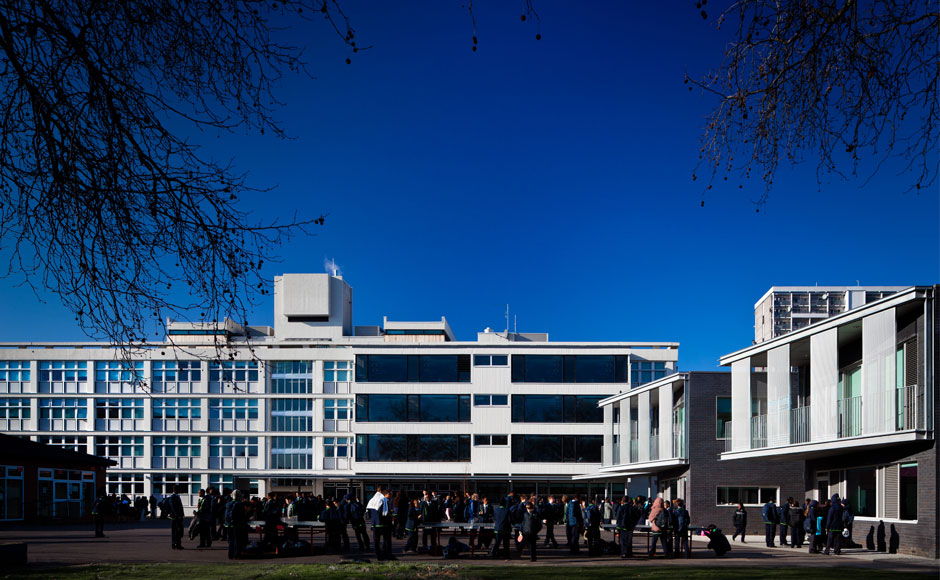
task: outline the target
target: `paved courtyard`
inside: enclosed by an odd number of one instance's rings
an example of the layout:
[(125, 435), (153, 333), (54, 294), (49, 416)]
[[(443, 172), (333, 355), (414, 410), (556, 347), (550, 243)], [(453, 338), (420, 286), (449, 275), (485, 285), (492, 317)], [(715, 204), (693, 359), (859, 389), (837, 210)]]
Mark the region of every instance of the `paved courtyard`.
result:
[[(144, 563), (174, 562), (187, 563), (214, 563), (227, 562), (227, 543), (216, 541), (210, 549), (197, 549), (195, 541), (184, 540), (185, 550), (171, 550), (169, 522), (153, 521), (106, 525), (106, 538), (94, 539), (90, 526), (70, 525), (58, 526), (41, 526), (5, 525), (0, 528), (0, 542), (25, 541), (28, 545), (28, 561), (35, 564)], [(540, 549), (538, 565), (565, 566), (599, 565), (610, 566), (684, 566), (691, 565), (812, 567), (846, 566), (937, 575), (938, 561), (909, 556), (867, 552), (859, 549), (845, 550), (841, 556), (810, 555), (804, 549), (779, 548), (769, 549), (762, 546), (762, 538), (755, 536), (749, 544), (734, 542), (732, 551), (720, 559), (706, 547), (706, 540), (697, 538), (693, 543), (693, 559), (647, 559), (645, 555), (646, 539), (639, 536), (635, 541), (636, 553), (641, 555), (625, 561), (616, 556), (589, 557), (584, 549), (579, 556), (571, 557), (563, 546), (558, 549)], [(346, 555), (324, 555), (276, 559), (285, 563), (332, 563), (351, 558), (374, 559), (372, 551), (360, 552), (354, 548)], [(486, 564), (531, 565), (526, 552), (521, 560), (514, 555), (513, 560), (490, 560), (478, 551), (474, 556), (462, 555), (459, 561)], [(442, 561), (427, 555), (402, 555), (404, 541), (393, 540), (393, 551), (402, 562)], [(604, 539), (612, 542), (612, 534), (604, 533)], [(322, 536), (315, 536), (315, 544), (322, 543)], [(467, 543), (468, 537), (457, 537)], [(563, 533), (560, 526), (555, 529)]]

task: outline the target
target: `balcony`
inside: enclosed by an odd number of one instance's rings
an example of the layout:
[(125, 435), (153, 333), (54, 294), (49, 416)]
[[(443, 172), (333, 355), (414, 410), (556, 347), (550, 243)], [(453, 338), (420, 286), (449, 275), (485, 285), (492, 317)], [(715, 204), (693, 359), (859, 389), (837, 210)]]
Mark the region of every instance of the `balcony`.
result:
[(839, 430), (838, 434), (838, 438), (856, 437), (862, 435), (862, 396), (843, 398), (838, 401)]
[(659, 434), (651, 434), (650, 438), (649, 453), (649, 461), (657, 461), (659, 458)]
[(612, 454), (611, 463), (615, 465), (620, 463), (620, 442), (612, 444)]
[(925, 417), (925, 408), (924, 391), (915, 385), (896, 388), (896, 410), (895, 431), (901, 431), (919, 429), (924, 429)]
[(790, 410), (790, 444), (808, 443), (811, 439), (811, 422), (810, 406), (802, 406)]
[(767, 438), (767, 414), (751, 416), (751, 444), (750, 448), (753, 449), (766, 448), (768, 443)]
[(672, 458), (678, 458), (685, 457), (685, 445), (684, 432), (680, 429), (674, 428), (672, 439)]
[(631, 439), (629, 442), (629, 463), (636, 463), (639, 461), (638, 446), (638, 439)]

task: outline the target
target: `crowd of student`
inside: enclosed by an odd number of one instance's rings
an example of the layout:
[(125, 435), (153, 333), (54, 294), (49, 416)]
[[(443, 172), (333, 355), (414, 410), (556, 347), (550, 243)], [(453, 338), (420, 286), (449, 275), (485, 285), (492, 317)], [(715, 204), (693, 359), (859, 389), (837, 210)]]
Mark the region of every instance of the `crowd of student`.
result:
[[(801, 548), (805, 540), (809, 545), (809, 553), (819, 553), (840, 555), (844, 543), (848, 548), (857, 546), (851, 539), (854, 518), (847, 498), (840, 499), (837, 493), (821, 504), (816, 500), (806, 499), (802, 505), (790, 496), (785, 503), (777, 506), (772, 498), (765, 503), (761, 509), (761, 517), (765, 527), (765, 541), (767, 547), (774, 547), (778, 532), (780, 546), (786, 546), (788, 534), (790, 548)], [(741, 541), (745, 542), (747, 519), (747, 512), (742, 504), (738, 504), (732, 520), (735, 530), (732, 539), (740, 535)]]

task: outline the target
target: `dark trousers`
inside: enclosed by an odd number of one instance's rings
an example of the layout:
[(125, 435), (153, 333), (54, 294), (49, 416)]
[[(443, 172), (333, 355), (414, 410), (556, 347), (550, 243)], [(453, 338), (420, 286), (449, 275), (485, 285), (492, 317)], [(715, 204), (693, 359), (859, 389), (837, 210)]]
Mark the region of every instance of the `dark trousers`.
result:
[(364, 523), (354, 524), (353, 527), (355, 534), (357, 543), (360, 550), (369, 548), (370, 542), (366, 531), (366, 527)]
[(579, 542), (578, 525), (567, 525), (566, 528), (567, 538), (568, 536), (569, 549), (572, 554), (579, 553)]
[(663, 552), (665, 557), (671, 557), (671, 540), (669, 532), (651, 532), (652, 537), (648, 554), (650, 558), (654, 557), (656, 553), (656, 547), (657, 541), (662, 542)]
[(348, 533), (347, 526), (343, 523), (340, 533), (342, 540), (343, 550), (348, 552), (350, 545), (350, 541)]
[(171, 546), (175, 548), (181, 547), (182, 543), (184, 523), (183, 518), (171, 518)]
[(809, 553), (819, 553), (822, 549), (824, 545), (825, 535), (811, 532)]
[(391, 540), (392, 528), (388, 525), (380, 525), (376, 526), (373, 526), (373, 539), (376, 555), (378, 559), (385, 559), (391, 557)]
[(632, 546), (634, 529), (624, 528), (618, 528), (618, 532), (621, 556), (632, 556), (633, 554)]
[(795, 547), (797, 548), (802, 547), (804, 530), (803, 532), (802, 527), (796, 526), (790, 526), (790, 535), (791, 547)]
[(426, 550), (428, 547), (428, 540), (430, 537), (431, 543), (432, 554), (437, 554), (438, 549), (437, 540), (437, 529), (428, 527), (424, 527), (426, 528), (422, 528), (422, 545)]
[(529, 549), (530, 557), (531, 562), (537, 560), (536, 550), (537, 546), (537, 534), (526, 534), (523, 538), (523, 542), (519, 544), (519, 549), (520, 555), (524, 546)]
[(200, 547), (210, 547), (212, 542), (211, 531), (212, 533), (212, 524), (210, 520), (201, 520), (198, 525), (200, 541)]
[[(497, 532), (494, 533), (494, 539), (491, 550), (489, 554), (491, 558), (497, 558), (500, 552), (504, 553), (505, 558), (510, 559), (510, 540), (511, 532)], [(500, 546), (501, 542), (503, 546), (501, 550)]]
[(104, 520), (102, 514), (94, 514), (93, 519), (94, 519), (95, 537), (104, 537), (103, 529), (104, 527)]
[(779, 538), (781, 547), (787, 545), (787, 531), (788, 525), (779, 525)]
[(341, 530), (337, 527), (332, 528), (328, 527), (326, 530), (325, 539), (325, 551), (329, 553), (339, 553), (341, 550)]
[(674, 535), (674, 554), (678, 557), (689, 554), (689, 533), (687, 529), (683, 530), (677, 530)]
[(406, 544), (404, 550), (407, 552), (412, 552), (417, 550), (418, 536), (417, 529), (412, 529), (410, 530), (406, 529), (407, 539)]
[[(231, 528), (226, 526), (224, 529), (226, 533), (228, 541), (228, 559), (235, 559), (239, 557), (242, 550), (244, 549), (245, 545), (240, 543), (240, 529)], [(247, 527), (245, 530), (247, 534)]]
[(736, 525), (734, 535), (733, 533), (732, 539), (735, 539), (739, 534), (741, 537), (741, 541), (745, 542), (746, 526), (747, 525), (741, 524), (740, 525)]
[(598, 555), (599, 551), (600, 530), (598, 528), (588, 527), (586, 535), (586, 541), (589, 555)]
[(824, 554), (828, 555), (831, 549), (837, 555), (841, 554), (842, 534), (842, 530), (829, 530), (828, 533)]
[(554, 533), (554, 523), (546, 523), (545, 528), (545, 541), (544, 543), (545, 547), (551, 546), (557, 548), (558, 545)]
[(773, 547), (776, 545), (774, 544), (776, 529), (776, 524), (769, 523), (765, 523), (765, 539), (767, 547)]

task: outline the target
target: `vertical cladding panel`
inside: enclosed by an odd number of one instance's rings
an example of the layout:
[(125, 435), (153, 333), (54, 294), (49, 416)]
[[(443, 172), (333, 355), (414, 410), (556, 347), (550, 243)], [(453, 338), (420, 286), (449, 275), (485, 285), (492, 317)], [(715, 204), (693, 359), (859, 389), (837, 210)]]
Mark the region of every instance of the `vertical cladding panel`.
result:
[(784, 345), (768, 351), (768, 409), (767, 428), (768, 446), (773, 447), (789, 444), (790, 384), (790, 374), (789, 345)]
[(650, 418), (650, 391), (648, 390), (639, 394), (638, 399), (638, 458), (639, 462), (645, 462), (650, 460), (649, 448), (651, 431)]
[(837, 401), (838, 395), (838, 355), (837, 347), (838, 329), (834, 328), (812, 335), (810, 347), (811, 355), (811, 385), (812, 393), (811, 420), (811, 441), (825, 441), (835, 439), (837, 435), (838, 415)]
[(899, 516), (899, 464), (887, 465), (882, 470), (884, 483), (882, 492), (882, 506), (884, 506), (884, 518), (897, 519)]
[(620, 405), (620, 423), (618, 427), (619, 437), (621, 447), (620, 454), (620, 464), (630, 463), (630, 404), (631, 398), (625, 398), (615, 404)]
[(603, 406), (603, 415), (604, 427), (602, 452), (603, 450), (602, 465), (611, 465), (613, 461), (613, 439), (612, 434), (615, 427), (613, 423), (613, 407), (616, 403)]
[(660, 427), (659, 446), (659, 457), (663, 459), (672, 457), (672, 418), (673, 396), (673, 384), (671, 383), (659, 387), (659, 423)]
[(750, 372), (750, 358), (732, 363), (732, 446), (733, 451), (739, 451), (749, 449), (750, 445), (750, 396), (751, 390), (750, 385), (751, 381)]
[(895, 379), (896, 319), (895, 309), (891, 308), (887, 310), (864, 317), (862, 331), (863, 364), (862, 369), (862, 432), (866, 434), (883, 433), (889, 431), (889, 418), (894, 417), (895, 397), (891, 396), (894, 392)]

